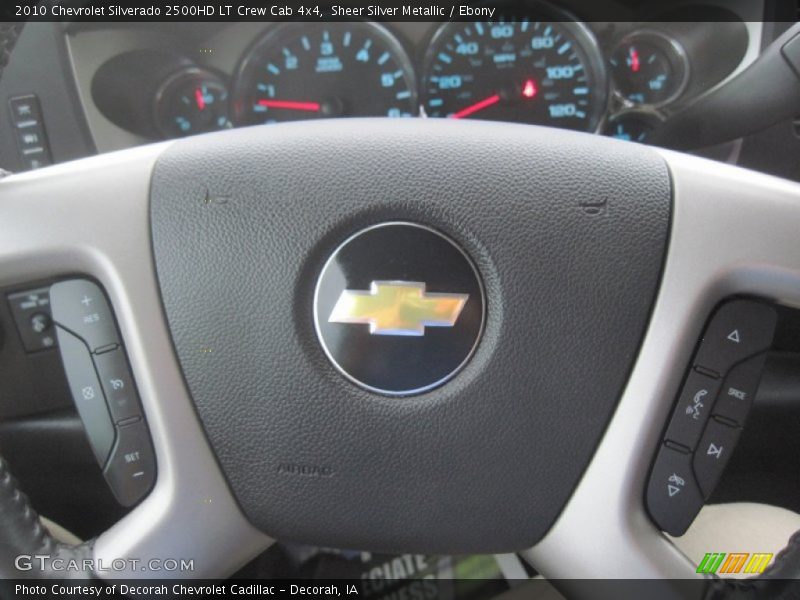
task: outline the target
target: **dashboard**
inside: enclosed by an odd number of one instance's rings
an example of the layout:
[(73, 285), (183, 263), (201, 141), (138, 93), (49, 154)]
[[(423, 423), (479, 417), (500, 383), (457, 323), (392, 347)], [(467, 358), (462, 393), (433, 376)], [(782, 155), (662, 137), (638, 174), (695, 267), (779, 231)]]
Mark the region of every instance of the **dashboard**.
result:
[(77, 86), (97, 149), (103, 151), (223, 129), (306, 119), (360, 117), (482, 119), (537, 124), (602, 134), (645, 143), (650, 132), (672, 114), (734, 75), (758, 54), (761, 23), (747, 21), (748, 3), (727, 3), (723, 6), (704, 6), (705, 22), (689, 22), (679, 13), (650, 13), (647, 19), (618, 22), (583, 22), (563, 5), (539, 4), (522, 19), (498, 15), (485, 21), (444, 23), (347, 21), (327, 22), (149, 24), (79, 28), (69, 33), (67, 41)]

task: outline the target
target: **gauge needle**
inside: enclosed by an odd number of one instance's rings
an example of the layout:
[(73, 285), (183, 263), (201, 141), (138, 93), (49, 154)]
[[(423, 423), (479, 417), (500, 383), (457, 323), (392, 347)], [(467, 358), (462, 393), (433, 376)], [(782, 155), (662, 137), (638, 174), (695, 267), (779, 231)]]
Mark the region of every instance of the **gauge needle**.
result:
[(269, 108), (273, 108), (293, 110), (313, 112), (319, 112), (321, 108), (321, 104), (314, 102), (302, 102), (264, 99), (260, 99), (256, 104)]
[(468, 116), (495, 104), (501, 100), (501, 97), (498, 93), (485, 99), (475, 103), (457, 112), (450, 115), (450, 118), (460, 119)]
[(630, 64), (632, 72), (638, 72), (640, 69), (640, 59), (639, 54), (636, 48), (631, 47), (630, 52)]
[(203, 93), (201, 88), (195, 88), (195, 97), (198, 108), (202, 111), (206, 105)]

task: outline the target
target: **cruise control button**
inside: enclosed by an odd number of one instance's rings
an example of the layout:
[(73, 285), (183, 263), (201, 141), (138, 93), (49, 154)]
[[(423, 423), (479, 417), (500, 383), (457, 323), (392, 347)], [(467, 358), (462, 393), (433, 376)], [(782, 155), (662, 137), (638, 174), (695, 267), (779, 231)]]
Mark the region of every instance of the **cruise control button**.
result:
[(90, 353), (84, 342), (59, 326), (57, 333), (62, 358), (70, 389), (77, 409), (87, 434), (91, 446), (100, 466), (105, 464), (114, 441), (114, 429), (100, 383), (97, 377)]
[(734, 421), (743, 426), (752, 405), (760, 380), (767, 354), (760, 354), (734, 367), (725, 379), (713, 412), (714, 414)]
[(143, 419), (133, 423), (117, 427), (117, 441), (104, 471), (104, 475), (116, 498), (124, 506), (131, 506), (137, 503), (150, 489), (155, 479), (155, 459), (147, 427)]
[(693, 450), (700, 438), (711, 411), (716, 396), (720, 386), (720, 380), (696, 372), (691, 370), (681, 391), (678, 402), (666, 433), (666, 438)]
[(91, 281), (78, 279), (55, 283), (50, 289), (50, 298), (53, 321), (71, 331), (83, 339), (92, 351), (111, 344), (120, 344), (111, 310), (101, 289)]
[(726, 303), (716, 312), (706, 330), (701, 345), (695, 358), (695, 364), (723, 375), (735, 364), (748, 357), (768, 349), (772, 345), (777, 317), (776, 311), (771, 306), (748, 300), (737, 300)]
[(739, 427), (732, 427), (712, 418), (709, 422), (697, 448), (694, 459), (694, 471), (703, 496), (706, 500), (710, 496), (719, 480), (731, 456), (741, 431)]
[(664, 531), (675, 536), (683, 535), (702, 507), (703, 501), (692, 471), (691, 454), (683, 453), (663, 445), (660, 449), (651, 473), (646, 495), (647, 508), (655, 523)]
[(138, 397), (123, 349), (119, 347), (111, 351), (95, 355), (94, 359), (97, 370), (113, 421), (117, 423), (135, 417), (141, 416), (141, 410)]

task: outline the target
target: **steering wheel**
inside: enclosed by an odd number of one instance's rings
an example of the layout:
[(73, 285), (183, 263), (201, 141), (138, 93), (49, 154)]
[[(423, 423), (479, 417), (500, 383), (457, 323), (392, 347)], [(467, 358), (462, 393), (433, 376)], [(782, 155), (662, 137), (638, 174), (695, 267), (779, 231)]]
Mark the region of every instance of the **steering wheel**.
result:
[[(114, 526), (83, 547), (56, 549), (110, 563), (118, 558), (194, 560), (193, 577), (224, 578), (279, 539), (376, 551), (452, 553), (519, 551), (548, 579), (560, 581), (567, 595), (593, 597), (597, 583), (583, 587), (582, 578), (663, 578), (663, 596), (782, 594), (800, 565), (798, 535), (763, 576), (744, 585), (705, 579), (651, 522), (643, 506), (647, 476), (678, 387), (710, 310), (724, 298), (746, 294), (800, 306), (800, 185), (733, 166), (586, 134), (509, 124), (414, 119), (322, 121), (240, 129), (119, 151), (0, 180), (0, 283), (8, 285), (57, 276), (89, 277), (106, 289), (142, 400), (157, 463), (156, 483), (147, 497)], [(0, 490), (1, 573), (19, 577), (10, 557), (52, 544), (4, 466)], [(391, 313), (398, 295), (413, 297), (411, 315)], [(153, 575), (128, 567), (98, 576), (133, 578)], [(381, 295), (382, 281), (392, 290), (385, 306), (361, 302)], [(334, 329), (339, 302), (350, 302)], [(698, 582), (683, 589), (675, 579)]]

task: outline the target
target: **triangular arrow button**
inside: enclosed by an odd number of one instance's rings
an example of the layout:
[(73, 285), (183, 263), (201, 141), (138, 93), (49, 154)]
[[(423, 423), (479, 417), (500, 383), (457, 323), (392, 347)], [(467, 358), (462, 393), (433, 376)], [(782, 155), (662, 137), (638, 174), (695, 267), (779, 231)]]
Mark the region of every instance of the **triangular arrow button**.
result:
[(669, 497), (672, 497), (679, 493), (681, 490), (680, 488), (673, 485), (668, 484), (667, 486), (669, 495)]
[(724, 448), (723, 446), (718, 446), (711, 442), (707, 451), (707, 455), (712, 456), (719, 459)]
[(740, 343), (740, 336), (737, 328), (731, 332), (727, 337), (728, 340), (735, 343)]

